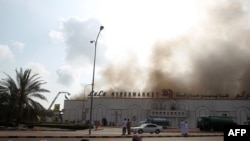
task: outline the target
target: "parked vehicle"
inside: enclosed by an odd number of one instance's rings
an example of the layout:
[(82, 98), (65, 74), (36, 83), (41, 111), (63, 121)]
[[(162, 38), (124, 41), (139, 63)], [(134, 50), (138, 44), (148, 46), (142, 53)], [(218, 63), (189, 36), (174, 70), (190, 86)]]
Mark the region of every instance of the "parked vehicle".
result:
[(139, 134), (145, 133), (149, 133), (153, 134), (154, 133), (158, 134), (163, 131), (163, 127), (155, 124), (149, 123), (143, 123), (145, 124), (141, 124), (140, 126), (135, 127), (131, 127), (131, 132), (135, 133), (134, 134), (138, 133)]
[(146, 123), (151, 123), (156, 124), (163, 127), (164, 129), (168, 128), (166, 127), (170, 125), (169, 123), (169, 120), (166, 118), (149, 118), (145, 121), (143, 122)]
[(207, 117), (199, 117), (197, 120), (197, 128), (198, 128), (202, 131), (210, 131), (212, 129), (214, 131), (223, 131), (224, 126), (235, 125), (236, 125), (236, 124), (231, 117), (219, 116), (211, 116)]

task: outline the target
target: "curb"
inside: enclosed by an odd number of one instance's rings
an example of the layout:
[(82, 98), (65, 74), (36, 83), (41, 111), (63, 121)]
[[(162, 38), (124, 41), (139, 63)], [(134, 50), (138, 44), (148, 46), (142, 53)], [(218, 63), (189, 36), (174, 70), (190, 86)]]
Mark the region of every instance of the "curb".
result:
[[(97, 136), (86, 135), (84, 136), (0, 136), (0, 138), (132, 138), (133, 136), (129, 135), (131, 136), (127, 136), (113, 135), (115, 136), (110, 135), (106, 135), (102, 136), (103, 135)], [(160, 135), (156, 136), (148, 135), (144, 135), (140, 137), (143, 137), (141, 138), (147, 137), (145, 138), (158, 137), (184, 137), (181, 135)], [(188, 137), (209, 137), (220, 136), (224, 136), (222, 135), (188, 135)]]

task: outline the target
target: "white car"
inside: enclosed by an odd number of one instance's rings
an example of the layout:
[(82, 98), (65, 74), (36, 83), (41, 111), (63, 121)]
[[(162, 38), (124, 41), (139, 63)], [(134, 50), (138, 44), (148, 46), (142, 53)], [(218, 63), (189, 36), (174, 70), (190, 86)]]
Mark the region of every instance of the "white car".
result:
[(135, 133), (133, 134), (139, 133), (137, 134), (148, 133), (152, 133), (150, 134), (154, 133), (158, 134), (163, 131), (163, 127), (155, 124), (150, 123), (146, 123), (144, 124), (139, 125), (141, 126), (135, 127), (131, 127), (131, 132)]

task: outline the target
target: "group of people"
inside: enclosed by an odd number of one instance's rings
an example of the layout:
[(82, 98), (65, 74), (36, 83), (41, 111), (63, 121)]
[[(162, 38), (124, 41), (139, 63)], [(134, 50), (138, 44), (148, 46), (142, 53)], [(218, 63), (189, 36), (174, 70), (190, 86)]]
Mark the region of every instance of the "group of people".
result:
[(122, 123), (122, 135), (125, 135), (127, 133), (129, 136), (131, 134), (131, 130), (130, 132), (131, 126), (131, 121), (128, 119), (124, 118), (124, 121)]
[(181, 126), (181, 134), (186, 137), (188, 134), (188, 122), (184, 122), (182, 119), (180, 126)]

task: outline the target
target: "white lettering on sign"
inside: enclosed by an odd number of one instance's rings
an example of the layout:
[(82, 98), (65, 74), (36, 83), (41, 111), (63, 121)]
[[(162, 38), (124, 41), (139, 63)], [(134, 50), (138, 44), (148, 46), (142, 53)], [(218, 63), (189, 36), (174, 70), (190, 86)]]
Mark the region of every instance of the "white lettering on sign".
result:
[(244, 136), (245, 133), (246, 135), (246, 129), (230, 129), (229, 134), (228, 132), (228, 136), (238, 136), (239, 133), (241, 135), (239, 136)]

